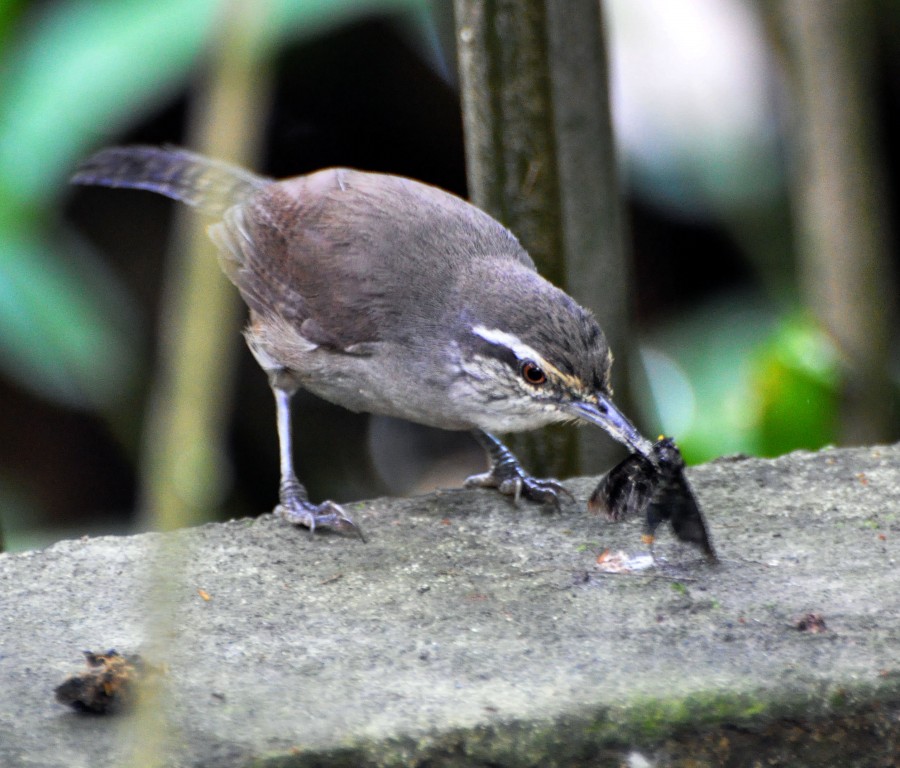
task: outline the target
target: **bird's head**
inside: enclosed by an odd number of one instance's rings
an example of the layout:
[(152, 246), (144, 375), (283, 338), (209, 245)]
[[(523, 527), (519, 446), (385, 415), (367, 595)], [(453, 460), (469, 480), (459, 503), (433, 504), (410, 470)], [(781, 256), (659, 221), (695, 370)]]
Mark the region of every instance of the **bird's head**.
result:
[(490, 431), (509, 432), (537, 428), (553, 422), (578, 421), (598, 425), (634, 452), (647, 456), (652, 446), (613, 403), (610, 376), (612, 357), (603, 333), (593, 316), (574, 302), (567, 294), (555, 289), (540, 291), (543, 301), (524, 313), (520, 304), (504, 315), (495, 314), (490, 318), (468, 319), (462, 346), (464, 350), (462, 366), (466, 381), (475, 402), (469, 412), (477, 416), (476, 425)]

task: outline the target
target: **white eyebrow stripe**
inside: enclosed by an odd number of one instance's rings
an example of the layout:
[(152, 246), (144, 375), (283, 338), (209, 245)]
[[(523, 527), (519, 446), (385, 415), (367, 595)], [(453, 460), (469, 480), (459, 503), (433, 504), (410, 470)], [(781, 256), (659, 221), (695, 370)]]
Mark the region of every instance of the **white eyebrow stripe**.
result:
[(545, 362), (542, 356), (535, 350), (515, 336), (499, 329), (490, 329), (482, 325), (472, 326), (472, 332), (489, 343), (501, 345), (508, 348), (515, 354), (518, 359), (530, 359), (541, 364)]
[(531, 359), (548, 373), (552, 373), (557, 379), (575, 391), (586, 391), (582, 382), (575, 376), (564, 373), (544, 358), (535, 350), (515, 336), (499, 329), (490, 329), (482, 325), (478, 325), (471, 328), (472, 332), (489, 343), (501, 345), (511, 350), (518, 360)]

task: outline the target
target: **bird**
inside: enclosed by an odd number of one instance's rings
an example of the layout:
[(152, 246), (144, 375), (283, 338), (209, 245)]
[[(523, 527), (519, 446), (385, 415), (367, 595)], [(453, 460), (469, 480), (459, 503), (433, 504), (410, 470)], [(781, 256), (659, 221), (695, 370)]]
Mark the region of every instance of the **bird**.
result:
[(531, 430), (556, 422), (585, 422), (600, 426), (635, 453), (651, 457), (652, 446), (613, 403), (610, 376), (612, 356), (603, 331), (590, 311), (541, 276), (517, 238), (497, 220), (458, 196), (419, 181), (395, 175), (334, 167), (278, 181), (180, 147), (139, 146), (106, 147), (80, 163), (72, 177), (73, 184), (148, 190), (192, 206), (211, 218), (207, 231), (217, 249), (220, 266), (250, 309), (244, 336), (253, 355), (266, 374), (275, 400), (280, 462), (279, 500), (274, 513), (289, 522), (309, 528), (359, 529), (344, 509), (332, 501), (313, 503), (295, 471), (291, 424), (291, 397), (301, 388), (351, 411), (391, 416), (446, 430), (469, 430), (487, 453), (489, 470), (466, 479), (465, 486), (494, 487), (504, 494), (560, 507), (560, 495), (571, 495), (558, 480), (533, 478), (495, 434)]

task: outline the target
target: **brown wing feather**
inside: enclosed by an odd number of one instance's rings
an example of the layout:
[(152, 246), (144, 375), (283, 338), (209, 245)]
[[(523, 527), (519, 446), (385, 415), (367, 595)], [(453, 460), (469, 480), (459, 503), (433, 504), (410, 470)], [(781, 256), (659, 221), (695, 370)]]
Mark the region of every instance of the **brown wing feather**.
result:
[(533, 263), (512, 235), (498, 223), (468, 203), (439, 189), (398, 177), (339, 169), (331, 169), (267, 186), (245, 204), (228, 212), (221, 224), (210, 229), (223, 254), (223, 268), (253, 310), (263, 318), (274, 313), (301, 329), (305, 338), (340, 349), (371, 341), (409, 339), (410, 329), (441, 322), (459, 307), (458, 291), (469, 267), (474, 268), (481, 257), (506, 257), (533, 271)]

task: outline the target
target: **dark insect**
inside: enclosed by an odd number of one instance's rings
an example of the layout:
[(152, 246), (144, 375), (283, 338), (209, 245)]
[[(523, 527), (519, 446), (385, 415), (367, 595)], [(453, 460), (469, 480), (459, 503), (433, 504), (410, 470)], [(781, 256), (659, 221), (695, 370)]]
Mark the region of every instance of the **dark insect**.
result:
[(56, 700), (79, 711), (101, 714), (118, 712), (129, 708), (134, 702), (137, 685), (149, 669), (139, 654), (123, 655), (112, 649), (104, 653), (84, 652), (88, 671), (69, 677), (55, 689)]
[(588, 506), (592, 511), (603, 511), (611, 520), (619, 520), (627, 514), (646, 514), (646, 532), (648, 540), (652, 543), (656, 528), (668, 519), (677, 538), (699, 547), (710, 561), (715, 562), (717, 558), (709, 538), (702, 513), (684, 475), (685, 464), (678, 448), (671, 438), (663, 438), (653, 445), (649, 457), (633, 453), (606, 474), (589, 499)]

